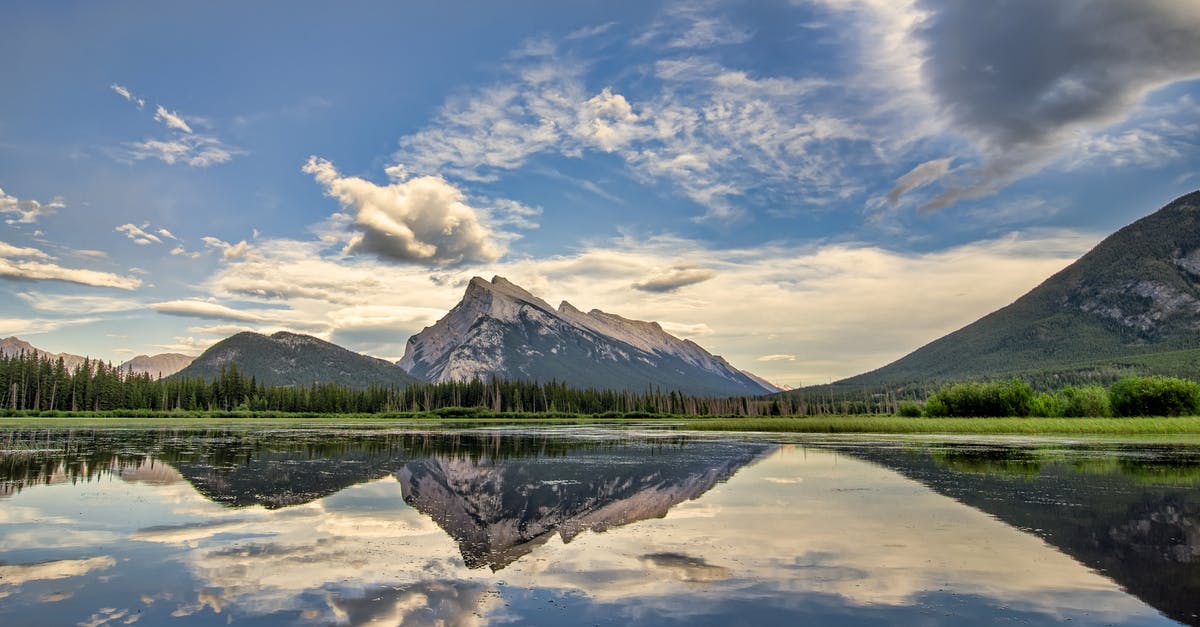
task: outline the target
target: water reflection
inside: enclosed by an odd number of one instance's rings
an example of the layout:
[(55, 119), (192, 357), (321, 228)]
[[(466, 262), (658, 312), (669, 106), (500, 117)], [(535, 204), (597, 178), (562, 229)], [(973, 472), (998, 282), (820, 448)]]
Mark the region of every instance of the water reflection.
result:
[(1195, 488), (1200, 477), (1200, 451), (1158, 446), (1120, 446), (1063, 448), (958, 444), (926, 452), (890, 447), (855, 448), (854, 454), (911, 477), (938, 492), (1036, 535), (1091, 568), (1106, 574), (1127, 590), (1178, 621), (1200, 624), (1200, 494)]
[[(846, 446), (817, 440), (802, 446), (585, 430), (564, 438), (545, 433), (470, 433), (454, 435), (316, 430), (262, 432), (186, 431), (0, 434), (0, 482), (9, 492), (0, 504), (0, 620), (4, 624), (252, 623), (381, 624), (753, 624), (811, 622), (822, 624), (963, 624), (1016, 620), (1036, 624), (1170, 624), (1155, 608), (1192, 623), (1184, 611), (1199, 588), (1179, 572), (1167, 591), (1149, 595), (1151, 562), (1101, 573), (1067, 538), (1090, 536), (1093, 553), (1120, 562), (1162, 550), (1156, 539), (1191, 529), (1198, 496), (1179, 474), (1156, 467), (1179, 457), (1139, 449), (1118, 452), (950, 447)], [(1167, 487), (1135, 472), (1141, 460), (1150, 477), (1171, 477)], [(1062, 509), (1033, 517), (1035, 510), (1062, 498)], [(1141, 512), (1141, 517), (1104, 517), (1108, 511)], [(1179, 565), (1194, 557), (1188, 548), (1174, 558)], [(1168, 511), (1156, 494), (1174, 494)], [(1191, 538), (1169, 546), (1196, 546)]]

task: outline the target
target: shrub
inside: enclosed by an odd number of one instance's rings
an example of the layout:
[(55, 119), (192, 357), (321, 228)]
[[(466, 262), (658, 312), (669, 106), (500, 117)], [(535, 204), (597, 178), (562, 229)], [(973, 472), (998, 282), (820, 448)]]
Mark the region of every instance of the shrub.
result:
[[(932, 416), (990, 417), (1011, 416), (1029, 416), (1034, 394), (1032, 388), (1025, 382), (1015, 379), (1005, 382), (983, 383), (961, 383), (944, 387), (931, 397), (926, 406), (926, 414)], [(929, 405), (936, 401), (935, 409), (931, 411)]]
[(1062, 416), (1069, 417), (1107, 417), (1112, 415), (1112, 409), (1108, 390), (1098, 385), (1078, 387), (1068, 387), (1062, 390), (1060, 394), (1062, 403)]
[(1121, 380), (1112, 385), (1109, 395), (1112, 412), (1119, 416), (1174, 416), (1196, 414), (1200, 407), (1200, 383), (1176, 378), (1156, 376), (1157, 377), (1132, 377)]
[(928, 417), (945, 417), (949, 415), (949, 409), (937, 394), (934, 394), (926, 401), (924, 409), (924, 415)]
[(910, 401), (901, 402), (897, 409), (897, 415), (904, 417), (920, 417), (922, 414), (922, 409), (917, 403)]
[(1059, 417), (1064, 416), (1064, 401), (1060, 396), (1043, 393), (1039, 393), (1033, 397), (1030, 403), (1030, 408), (1029, 415), (1039, 417)]

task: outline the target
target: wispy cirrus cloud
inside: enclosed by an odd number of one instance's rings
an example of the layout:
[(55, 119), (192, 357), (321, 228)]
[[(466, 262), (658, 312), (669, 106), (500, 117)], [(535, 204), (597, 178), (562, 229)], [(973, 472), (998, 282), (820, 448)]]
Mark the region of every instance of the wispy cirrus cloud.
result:
[(661, 86), (657, 94), (636, 101), (611, 85), (590, 91), (585, 82), (586, 67), (558, 61), (559, 55), (537, 49), (520, 56), (507, 80), (447, 102), (429, 127), (402, 138), (394, 159), (420, 173), (444, 175), (475, 182), (488, 182), (519, 168), (541, 152), (580, 158), (589, 152), (614, 154), (625, 160), (628, 175), (649, 181), (666, 180), (704, 208), (706, 217), (731, 220), (743, 214), (745, 206), (763, 199), (794, 205), (824, 204), (856, 194), (862, 187), (846, 176), (847, 164), (871, 153), (871, 136), (865, 129), (839, 112), (836, 104), (822, 104), (814, 96), (834, 85), (826, 79), (785, 76), (759, 76), (726, 67), (708, 57), (688, 57), (659, 60), (652, 69)]
[(136, 105), (138, 109), (142, 109), (145, 104), (145, 99), (135, 96), (129, 88), (116, 83), (113, 83), (108, 87), (127, 101)]
[[(227, 144), (213, 134), (197, 133), (185, 116), (160, 104), (156, 104), (152, 120), (164, 125), (171, 134), (165, 137), (153, 137), (133, 142), (125, 142), (120, 149), (113, 151), (114, 157), (122, 161), (133, 162), (151, 159), (156, 159), (168, 165), (182, 164), (193, 167), (204, 168), (228, 162), (236, 156), (247, 154), (245, 150)], [(140, 111), (144, 106), (145, 100), (134, 95), (130, 88), (114, 83), (109, 88), (126, 100), (136, 103)]]

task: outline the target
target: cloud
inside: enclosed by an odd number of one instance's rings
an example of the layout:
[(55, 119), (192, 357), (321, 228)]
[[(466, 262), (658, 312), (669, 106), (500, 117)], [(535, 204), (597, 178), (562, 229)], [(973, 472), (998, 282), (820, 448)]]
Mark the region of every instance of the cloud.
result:
[(169, 128), (181, 131), (192, 135), (193, 131), (183, 118), (176, 113), (168, 110), (161, 105), (157, 105), (154, 117), (155, 121), (159, 121)]
[(710, 269), (691, 267), (674, 267), (667, 270), (651, 274), (632, 284), (633, 288), (646, 292), (665, 293), (674, 292), (684, 287), (707, 281), (715, 277), (716, 273)]
[(144, 307), (143, 303), (137, 301), (120, 298), (96, 296), (51, 294), (36, 292), (17, 292), (17, 296), (30, 306), (40, 311), (62, 314), (77, 315), (93, 313), (105, 313), (134, 310)]
[(229, 321), (252, 322), (265, 322), (271, 319), (260, 311), (242, 310), (236, 309), (213, 302), (200, 300), (174, 300), (156, 303), (149, 306), (159, 313), (177, 316), (194, 317)]
[(654, 22), (646, 32), (634, 40), (635, 44), (642, 45), (657, 42), (669, 49), (709, 49), (720, 46), (742, 44), (753, 38), (753, 32), (712, 13), (714, 3), (708, 2), (699, 3), (677, 3), (666, 11), (663, 16)]
[(87, 324), (96, 322), (100, 319), (95, 317), (71, 318), (45, 318), (33, 319), (25, 317), (23, 318), (0, 318), (0, 334), (5, 336), (16, 335), (22, 336), (56, 331), (65, 327)]
[(244, 150), (226, 145), (216, 137), (204, 135), (184, 135), (169, 139), (149, 139), (139, 142), (125, 143), (125, 149), (121, 154), (122, 158), (133, 161), (139, 161), (147, 159), (157, 159), (169, 165), (178, 163), (201, 168), (228, 162), (235, 156), (246, 154)]
[(1034, 0), (1010, 0), (990, 4), (984, 14), (960, 2), (928, 3), (936, 9), (919, 33), (927, 51), (923, 74), (944, 115), (950, 118), (959, 132), (973, 140), (981, 154), (981, 164), (958, 180), (944, 182), (946, 189), (928, 203), (931, 208), (945, 207), (960, 199), (984, 196), (1054, 160), (1071, 145), (1075, 133), (1091, 134), (1128, 118), (1152, 90), (1173, 82), (1200, 77), (1200, 11), (1187, 0), (1149, 0), (1141, 2), (1114, 0), (1083, 0), (1065, 5)]
[(651, 182), (670, 180), (683, 194), (705, 208), (705, 217), (730, 220), (741, 216), (747, 203), (768, 203), (800, 208), (846, 200), (864, 187), (847, 176), (848, 166), (858, 159), (875, 159), (871, 133), (845, 115), (839, 98), (815, 99), (818, 92), (831, 90), (836, 84), (824, 79), (753, 75), (700, 58), (669, 59), (654, 64), (654, 76), (661, 84), (657, 92), (636, 102), (612, 85), (591, 93), (583, 82), (584, 68), (557, 62), (554, 55), (522, 58), (505, 81), (447, 102), (428, 128), (402, 138), (394, 159), (424, 174), (436, 173), (471, 181), (490, 181), (525, 165), (533, 156), (546, 151), (579, 158), (589, 151), (615, 154), (625, 162), (629, 176)]
[(129, 290), (135, 289), (141, 285), (141, 281), (133, 277), (124, 277), (110, 273), (85, 269), (65, 268), (49, 261), (34, 261), (21, 259), (28, 258), (46, 260), (52, 259), (48, 255), (38, 249), (13, 246), (4, 242), (0, 242), (0, 277), (17, 280), (31, 281), (40, 280), (53, 280), (100, 287), (110, 287)]
[(176, 240), (179, 239), (168, 230), (164, 228), (159, 228), (156, 232), (162, 237), (170, 239)]
[(246, 240), (242, 240), (235, 244), (229, 243), (212, 236), (206, 236), (201, 238), (207, 248), (221, 250), (223, 258), (227, 260), (240, 258), (245, 256), (250, 250), (249, 244)]
[(148, 245), (152, 243), (162, 243), (162, 239), (156, 235), (145, 231), (143, 227), (140, 227), (131, 223), (127, 223), (114, 228), (114, 230), (122, 233), (136, 244), (141, 245)]
[(145, 104), (145, 100), (134, 95), (130, 89), (118, 84), (114, 83), (109, 86), (111, 90), (130, 102), (136, 104), (138, 109), (142, 109)]
[(194, 259), (198, 259), (202, 257), (202, 253), (198, 251), (189, 251), (182, 245), (177, 245), (169, 251), (169, 254), (173, 256), (182, 256)]
[[(344, 253), (366, 252), (387, 260), (432, 265), (449, 265), (472, 261), (494, 261), (503, 252), (492, 231), (481, 223), (478, 210), (466, 204), (464, 193), (440, 177), (423, 176), (405, 180), (398, 178), (392, 184), (380, 185), (360, 178), (342, 176), (330, 162), (313, 156), (302, 169), (314, 177), (325, 189), (326, 194), (337, 199), (344, 208), (352, 212), (354, 234), (344, 248)], [(390, 169), (392, 177), (403, 176), (402, 170)]]
[(0, 242), (0, 258), (23, 257), (29, 257), (46, 259), (50, 256), (38, 249), (27, 247), (18, 247), (4, 242)]
[(66, 207), (61, 198), (56, 198), (45, 204), (35, 200), (21, 200), (9, 195), (0, 188), (0, 214), (8, 214), (16, 217), (8, 218), (4, 221), (9, 225), (22, 224), (34, 224), (39, 218), (49, 215), (53, 215), (58, 210)]
[(887, 198), (889, 202), (895, 204), (903, 194), (936, 181), (945, 176), (949, 171), (952, 158), (944, 158), (925, 162), (915, 167), (897, 180), (895, 187), (888, 193)]
[[(597, 308), (634, 319), (658, 321), (669, 333), (702, 339), (705, 348), (778, 383), (794, 386), (848, 376), (875, 368), (1008, 303), (1078, 257), (1100, 239), (1096, 234), (1049, 230), (1024, 232), (927, 253), (912, 253), (853, 243), (815, 245), (784, 241), (770, 242), (751, 248), (717, 248), (708, 242), (671, 236), (626, 237), (594, 242), (568, 253), (541, 258), (520, 258), (443, 269), (432, 275), (422, 266), (391, 264), (368, 256), (346, 257), (328, 251), (320, 241), (257, 239), (254, 254), (224, 264), (201, 287), (232, 308), (247, 310), (246, 301), (288, 307), (287, 318), (310, 322), (314, 334), (369, 354), (399, 356), (409, 335), (434, 322), (459, 300), (468, 280), (475, 275), (501, 274), (550, 302), (568, 301), (584, 309)], [(632, 284), (663, 273), (663, 268), (704, 268), (714, 273), (702, 289), (661, 292), (635, 290)], [(255, 321), (267, 307), (253, 305), (240, 318)], [(797, 355), (795, 360), (758, 361), (763, 355)], [(238, 322), (263, 327), (267, 322)]]
[(787, 354), (769, 354), (756, 358), (756, 361), (761, 362), (786, 361), (795, 361), (796, 359), (795, 355)]

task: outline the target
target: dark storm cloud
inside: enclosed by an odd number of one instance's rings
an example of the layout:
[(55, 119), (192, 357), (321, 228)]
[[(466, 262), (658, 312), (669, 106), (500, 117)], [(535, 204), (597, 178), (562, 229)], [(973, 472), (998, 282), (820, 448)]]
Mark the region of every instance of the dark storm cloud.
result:
[(947, 190), (930, 203), (931, 209), (947, 205), (958, 199), (985, 195), (1054, 157), (1074, 131), (1099, 129), (1127, 118), (1149, 90), (1172, 82), (1200, 76), (1200, 4), (1193, 0), (998, 0), (986, 3), (948, 0), (926, 0), (930, 17), (917, 35), (925, 42), (924, 80), (954, 125), (977, 142), (984, 155), (984, 165), (965, 179), (947, 183)]

